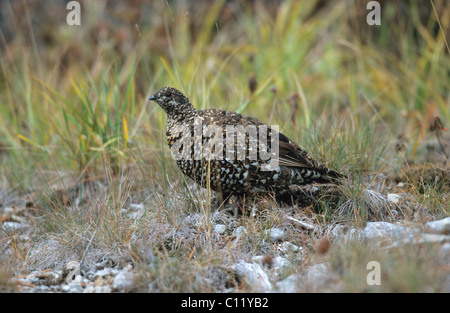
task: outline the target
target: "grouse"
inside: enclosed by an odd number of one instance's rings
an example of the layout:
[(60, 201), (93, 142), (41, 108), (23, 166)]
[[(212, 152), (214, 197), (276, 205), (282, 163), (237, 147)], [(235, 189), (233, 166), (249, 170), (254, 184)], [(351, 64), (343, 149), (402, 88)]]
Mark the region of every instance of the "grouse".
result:
[(272, 193), (276, 196), (282, 196), (291, 192), (292, 186), (316, 183), (329, 183), (345, 176), (320, 164), (294, 142), (277, 130), (275, 126), (269, 127), (257, 119), (236, 113), (218, 109), (196, 110), (184, 94), (172, 87), (164, 87), (148, 98), (159, 104), (167, 114), (167, 124), (166, 135), (168, 144), (177, 163), (183, 173), (204, 187), (208, 187), (220, 193), (222, 200), (227, 199), (230, 195), (247, 196)]

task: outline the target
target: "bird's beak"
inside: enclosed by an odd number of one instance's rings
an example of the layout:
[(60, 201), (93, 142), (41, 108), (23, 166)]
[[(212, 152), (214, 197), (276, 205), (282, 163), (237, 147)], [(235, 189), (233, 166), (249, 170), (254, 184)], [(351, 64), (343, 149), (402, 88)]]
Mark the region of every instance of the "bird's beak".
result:
[(148, 99), (148, 100), (152, 100), (153, 101), (157, 99), (158, 98), (154, 95), (151, 95)]

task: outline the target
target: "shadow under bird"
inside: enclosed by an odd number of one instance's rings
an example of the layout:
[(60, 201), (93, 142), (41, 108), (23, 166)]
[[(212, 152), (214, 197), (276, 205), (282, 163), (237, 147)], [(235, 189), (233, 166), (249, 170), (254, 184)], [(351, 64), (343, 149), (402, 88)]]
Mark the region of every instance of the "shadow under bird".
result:
[[(281, 198), (291, 194), (294, 186), (318, 183), (331, 183), (345, 176), (320, 164), (289, 138), (255, 118), (242, 115), (238, 113), (217, 109), (197, 110), (183, 93), (172, 87), (163, 87), (149, 98), (159, 104), (167, 114), (167, 124), (166, 135), (168, 144), (177, 163), (183, 173), (204, 187), (208, 186), (221, 194), (222, 201), (231, 195), (242, 196), (251, 196), (263, 194), (271, 194)], [(243, 138), (238, 130), (250, 130), (256, 130), (257, 136), (248, 131)], [(270, 158), (262, 155), (266, 151), (270, 154)], [(266, 136), (260, 136), (263, 131), (267, 131)]]

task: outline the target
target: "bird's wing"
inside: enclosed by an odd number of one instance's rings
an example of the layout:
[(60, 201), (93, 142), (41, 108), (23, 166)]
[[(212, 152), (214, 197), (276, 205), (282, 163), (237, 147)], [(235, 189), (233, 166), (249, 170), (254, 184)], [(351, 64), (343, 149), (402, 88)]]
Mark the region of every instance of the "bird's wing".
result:
[(291, 167), (308, 168), (314, 168), (318, 165), (316, 161), (305, 151), (301, 149), (298, 145), (291, 141), (291, 140), (281, 133), (279, 133), (279, 165), (282, 165)]
[[(317, 168), (319, 165), (307, 152), (303, 150), (296, 144), (286, 136), (283, 134), (271, 129), (272, 136), (278, 133), (279, 139), (279, 165), (302, 168)], [(245, 126), (249, 125), (262, 126), (268, 126), (255, 118), (242, 115), (238, 113), (214, 109), (211, 109), (203, 111), (203, 115), (208, 118), (215, 124), (221, 125), (223, 128), (227, 125), (240, 125)]]

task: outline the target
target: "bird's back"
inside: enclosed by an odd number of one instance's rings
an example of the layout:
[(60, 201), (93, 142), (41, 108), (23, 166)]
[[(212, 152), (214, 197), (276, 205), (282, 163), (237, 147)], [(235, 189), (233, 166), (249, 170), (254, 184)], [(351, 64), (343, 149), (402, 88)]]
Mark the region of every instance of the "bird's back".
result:
[[(290, 185), (300, 185), (314, 183), (326, 183), (343, 176), (341, 174), (329, 169), (315, 161), (310, 155), (286, 136), (255, 118), (242, 115), (238, 113), (215, 109), (197, 111), (196, 116), (183, 122), (183, 128), (190, 132), (190, 140), (185, 140), (185, 144), (189, 146), (189, 153), (185, 154), (188, 158), (180, 159), (176, 161), (184, 173), (203, 186), (209, 185), (212, 189), (227, 194), (249, 194), (274, 192), (278, 193), (289, 189)], [(179, 132), (173, 132), (168, 128), (168, 141), (171, 148), (176, 140), (180, 140), (179, 125), (171, 127)]]

